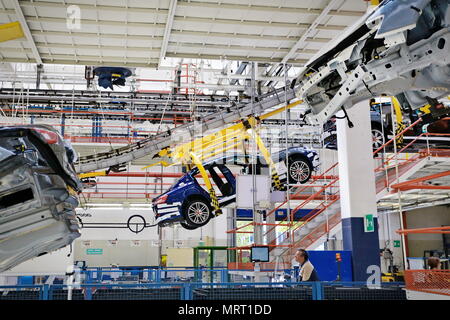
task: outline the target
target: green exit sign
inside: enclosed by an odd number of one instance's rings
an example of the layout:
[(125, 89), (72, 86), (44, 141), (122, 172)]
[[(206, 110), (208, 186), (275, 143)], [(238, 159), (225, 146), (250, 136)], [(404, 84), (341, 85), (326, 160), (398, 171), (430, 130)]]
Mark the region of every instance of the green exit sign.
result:
[(103, 253), (103, 249), (99, 248), (94, 248), (90, 249), (86, 249), (86, 254), (89, 255), (102, 255)]
[(393, 243), (394, 247), (399, 248), (400, 246), (400, 240), (394, 240)]
[(367, 214), (369, 215), (365, 215), (364, 220), (364, 232), (374, 232), (375, 227), (374, 224), (374, 218), (372, 214)]

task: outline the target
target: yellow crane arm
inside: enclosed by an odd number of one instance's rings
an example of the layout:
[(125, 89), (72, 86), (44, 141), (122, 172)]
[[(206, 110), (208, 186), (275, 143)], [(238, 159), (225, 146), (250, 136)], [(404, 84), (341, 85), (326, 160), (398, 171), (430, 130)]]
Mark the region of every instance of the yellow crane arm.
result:
[(216, 216), (222, 214), (222, 211), (219, 206), (218, 199), (215, 192), (214, 188), (202, 163), (199, 159), (195, 154), (191, 152), (190, 156), (193, 162), (197, 167), (203, 179), (210, 196), (212, 205)]
[[(396, 126), (395, 135), (397, 135), (401, 132), (406, 128), (405, 124), (403, 122), (403, 116), (400, 103), (396, 97), (392, 96), (391, 99), (393, 106), (395, 114), (396, 120)], [(397, 145), (402, 145), (404, 140), (402, 135), (401, 135), (397, 137), (396, 141)]]
[[(160, 165), (167, 166), (178, 164), (185, 164), (191, 160), (190, 153), (192, 152), (196, 154), (202, 162), (209, 158), (214, 157), (223, 152), (239, 146), (241, 141), (249, 138), (246, 131), (248, 128), (243, 124), (250, 121), (254, 127), (259, 120), (264, 120), (282, 112), (292, 108), (302, 103), (304, 101), (299, 100), (262, 115), (257, 118), (252, 116), (247, 119), (216, 132), (172, 148), (164, 148), (155, 156), (151, 164), (143, 168), (143, 169), (160, 164)], [(263, 146), (262, 141), (259, 141), (258, 147)], [(265, 153), (267, 154), (263, 156), (266, 158), (268, 152)]]

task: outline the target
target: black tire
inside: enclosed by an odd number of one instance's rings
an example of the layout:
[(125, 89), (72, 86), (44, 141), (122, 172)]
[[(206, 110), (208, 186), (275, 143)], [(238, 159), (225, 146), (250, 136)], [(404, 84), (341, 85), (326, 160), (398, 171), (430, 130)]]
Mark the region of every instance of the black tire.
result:
[(197, 226), (193, 226), (189, 225), (186, 221), (181, 221), (180, 224), (182, 227), (188, 230), (194, 230), (198, 228)]
[(297, 183), (303, 184), (307, 182), (311, 177), (313, 169), (311, 163), (304, 156), (295, 155), (289, 158), (288, 175), (289, 180), (288, 181), (289, 184), (299, 184)]
[(185, 220), (183, 222), (190, 227), (195, 228), (202, 227), (208, 223), (212, 216), (212, 210), (210, 206), (206, 200), (199, 198), (195, 198), (187, 201), (183, 207), (183, 216)]

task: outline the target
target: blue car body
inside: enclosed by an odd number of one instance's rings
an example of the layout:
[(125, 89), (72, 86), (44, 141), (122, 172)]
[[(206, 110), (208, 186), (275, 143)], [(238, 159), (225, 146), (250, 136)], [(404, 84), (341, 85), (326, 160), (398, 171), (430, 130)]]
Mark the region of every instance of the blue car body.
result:
[[(166, 191), (157, 197), (153, 199), (153, 209), (155, 216), (155, 222), (161, 226), (165, 226), (184, 220), (183, 211), (183, 207), (189, 200), (201, 198), (209, 204), (211, 203), (211, 198), (209, 194), (198, 182), (195, 176), (199, 174), (198, 168), (193, 168)], [(223, 207), (234, 202), (236, 198), (236, 180), (233, 174), (226, 164), (244, 165), (239, 162), (240, 158), (235, 156), (219, 158), (208, 162), (202, 165), (210, 175), (214, 183), (222, 193), (218, 197), (219, 206)], [(302, 147), (293, 147), (288, 149), (289, 158), (298, 154), (309, 162), (312, 171), (317, 171), (319, 167), (319, 157), (316, 151)], [(286, 159), (286, 149), (273, 155), (272, 159), (276, 164)], [(268, 165), (264, 161), (263, 157), (259, 156), (256, 163), (263, 167)], [(288, 175), (284, 174), (284, 178), (280, 174), (280, 179), (283, 183)], [(219, 170), (219, 174), (215, 171), (215, 167)]]

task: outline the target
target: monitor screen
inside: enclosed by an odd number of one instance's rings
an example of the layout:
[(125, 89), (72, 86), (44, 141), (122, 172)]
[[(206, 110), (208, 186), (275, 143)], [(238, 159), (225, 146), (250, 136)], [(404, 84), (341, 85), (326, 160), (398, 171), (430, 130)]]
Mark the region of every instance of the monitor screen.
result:
[(251, 261), (254, 262), (268, 262), (269, 260), (269, 247), (265, 246), (257, 246), (251, 248)]

